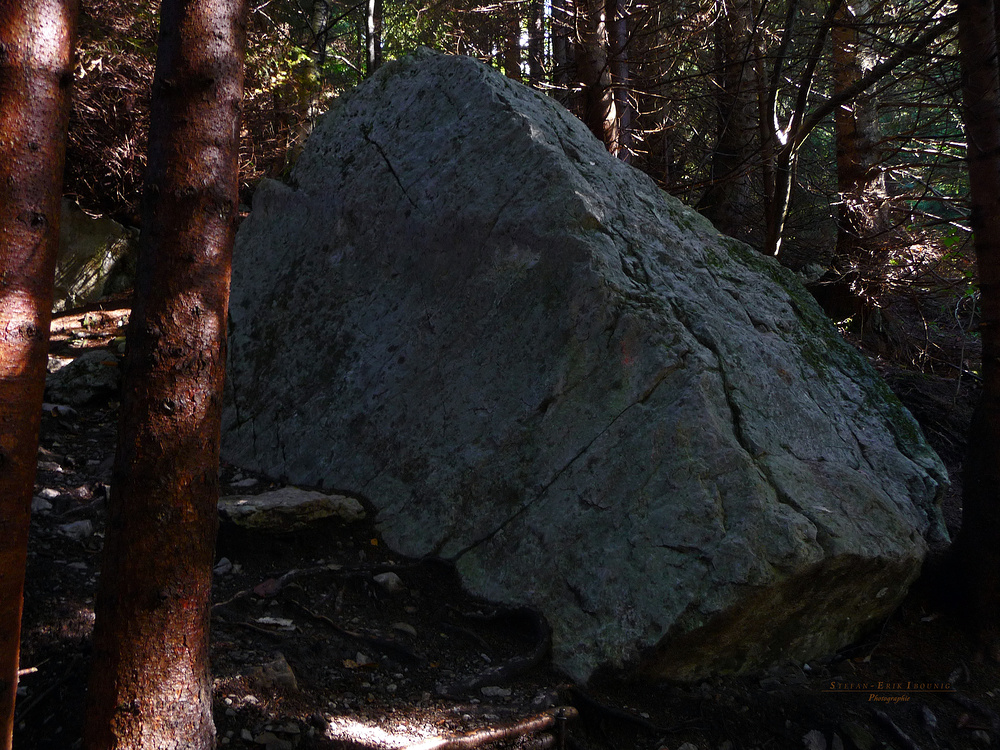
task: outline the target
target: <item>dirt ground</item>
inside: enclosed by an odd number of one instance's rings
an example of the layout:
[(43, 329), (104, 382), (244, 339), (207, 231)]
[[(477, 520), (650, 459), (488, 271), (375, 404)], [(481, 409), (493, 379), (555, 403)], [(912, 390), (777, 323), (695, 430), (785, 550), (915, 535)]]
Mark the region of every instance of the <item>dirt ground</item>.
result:
[[(576, 710), (560, 740), (567, 748), (640, 750), (835, 749), (987, 748), (1000, 742), (1000, 665), (984, 655), (936, 593), (940, 588), (934, 562), (900, 609), (855, 646), (810, 664), (793, 664), (753, 678), (717, 678), (697, 684), (635, 684), (600, 675), (585, 687), (574, 686), (551, 668), (545, 652), (546, 626), (530, 612), (499, 609), (464, 594), (452, 569), (444, 562), (406, 560), (390, 553), (367, 521), (345, 527), (334, 522), (284, 536), (246, 532), (224, 522), (219, 533), (212, 647), (218, 745), (230, 748), (309, 748), (433, 746), (433, 739), (480, 731), (451, 747), (470, 747), (485, 739), (482, 730), (500, 728), (568, 706)], [(15, 748), (64, 750), (79, 747), (94, 598), (115, 435), (116, 402), (110, 400), (43, 417), (28, 566)], [(946, 377), (882, 366), (883, 373), (924, 425), (926, 433), (957, 478), (974, 388)], [(67, 357), (89, 347), (116, 347), (125, 313), (93, 311), (66, 314), (54, 322), (53, 355)], [(275, 485), (225, 465), (221, 469), (224, 495), (255, 492)], [(547, 740), (536, 733), (490, 746), (542, 746)], [(953, 529), (960, 519), (957, 488), (948, 498), (945, 515)]]

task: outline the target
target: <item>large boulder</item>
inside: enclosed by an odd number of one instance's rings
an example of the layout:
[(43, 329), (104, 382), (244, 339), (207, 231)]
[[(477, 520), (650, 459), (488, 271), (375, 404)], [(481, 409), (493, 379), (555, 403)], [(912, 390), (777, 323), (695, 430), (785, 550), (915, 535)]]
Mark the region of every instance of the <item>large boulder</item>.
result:
[(627, 668), (649, 676), (695, 680), (710, 673), (754, 671), (780, 661), (810, 659), (841, 647), (898, 604), (919, 570), (931, 537), (944, 535), (937, 502), (948, 479), (913, 419), (860, 355), (844, 343), (793, 275), (723, 235), (640, 173), (609, 156), (583, 125), (553, 101), (474, 61), (423, 52), (391, 64), (335, 104), (312, 135), (288, 185), (265, 182), (237, 239), (232, 293), (228, 402), (224, 418), (224, 456), (236, 464), (296, 483), (351, 492), (372, 502), (384, 541), (407, 556), (438, 555), (454, 560), (468, 590), (493, 600), (538, 608), (552, 624), (554, 663), (572, 677), (585, 681), (597, 667)]
[(53, 312), (96, 301), (104, 295), (122, 291), (130, 287), (133, 279), (138, 237), (137, 231), (123, 226), (108, 218), (90, 216), (69, 200), (63, 199), (61, 207), (60, 242), (56, 267)]

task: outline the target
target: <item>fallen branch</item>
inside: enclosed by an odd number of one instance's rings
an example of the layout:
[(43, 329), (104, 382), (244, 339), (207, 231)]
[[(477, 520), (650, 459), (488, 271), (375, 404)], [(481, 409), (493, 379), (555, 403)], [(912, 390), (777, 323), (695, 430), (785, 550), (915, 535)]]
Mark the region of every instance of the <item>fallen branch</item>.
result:
[(286, 640), (291, 634), (286, 631), (273, 630), (256, 625), (256, 624), (241, 620), (230, 620), (222, 616), (218, 613), (213, 613), (213, 621), (224, 626), (238, 627), (254, 631), (280, 641)]
[(80, 662), (82, 658), (78, 653), (73, 658), (63, 675), (40, 693), (31, 701), (22, 708), (15, 711), (15, 720), (20, 721), (30, 712), (36, 707), (51, 693), (56, 689), (67, 682), (74, 670)]
[[(579, 715), (573, 707), (561, 707), (518, 722), (500, 727), (489, 727), (453, 737), (440, 737), (430, 738), (408, 746), (403, 750), (467, 750), (503, 740), (543, 731), (555, 726), (565, 734), (565, 723)], [(556, 740), (554, 738), (543, 746), (548, 747)]]

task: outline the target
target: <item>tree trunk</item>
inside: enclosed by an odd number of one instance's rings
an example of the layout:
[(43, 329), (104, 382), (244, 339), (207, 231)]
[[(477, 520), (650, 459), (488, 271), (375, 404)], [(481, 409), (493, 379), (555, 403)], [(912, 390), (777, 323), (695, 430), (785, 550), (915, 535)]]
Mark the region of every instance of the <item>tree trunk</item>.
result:
[(545, 3), (541, 0), (530, 0), (528, 35), (528, 80), (531, 85), (538, 86), (543, 82), (544, 74), (545, 24)]
[(329, 8), (326, 0), (313, 0), (313, 9), (310, 23), (314, 39), (315, 55), (314, 59), (317, 65), (323, 65), (326, 60), (326, 55), (328, 43), (328, 26)]
[[(766, 206), (766, 235), (765, 252), (777, 256), (781, 255), (781, 242), (790, 203), (791, 191), (799, 149), (816, 127), (839, 108), (865, 92), (902, 63), (921, 51), (955, 25), (957, 15), (927, 16), (910, 38), (898, 46), (897, 51), (868, 71), (855, 83), (827, 98), (808, 112), (808, 100), (826, 36), (832, 26), (842, 0), (831, 0), (826, 15), (821, 25), (798, 86), (798, 97), (786, 127), (781, 127), (775, 115), (778, 83), (782, 76), (783, 51), (776, 56), (768, 96), (770, 101), (768, 111), (769, 120), (773, 120), (772, 132), (773, 160), (773, 198)], [(793, 13), (790, 12), (786, 31), (791, 28)]]
[(366, 75), (370, 76), (382, 65), (382, 0), (367, 0), (366, 6), (367, 10), (366, 15)]
[(749, 241), (752, 227), (758, 223), (752, 218), (752, 175), (757, 153), (756, 142), (759, 119), (757, 108), (757, 89), (752, 58), (754, 18), (751, 0), (724, 0), (719, 7), (719, 16), (715, 22), (715, 47), (717, 59), (717, 140), (712, 162), (712, 180), (698, 207), (723, 233)]
[(1000, 19), (995, 0), (960, 0), (958, 4), (960, 57), (962, 67), (964, 112), (970, 185), (971, 218), (980, 285), (983, 391), (974, 415), (963, 477), (963, 516), (961, 532), (956, 543), (956, 558), (960, 567), (958, 574), (972, 621), (980, 636), (992, 645), (996, 659), (1000, 642), (1000, 453), (1000, 71), (997, 60), (997, 23)]
[(605, 0), (580, 0), (577, 4), (580, 29), (579, 47), (580, 53), (577, 60), (577, 75), (583, 90), (583, 104), (582, 119), (598, 139), (602, 141), (607, 149), (612, 152), (616, 149), (618, 141), (617, 117), (608, 56), (608, 32)]
[(11, 748), (18, 667), (20, 629), (31, 498), (33, 494), (42, 399), (45, 379), (55, 264), (58, 249), (60, 209), (72, 76), (73, 48), (78, 10), (78, 0), (0, 0), (0, 174), (0, 419), (0, 748)]
[[(836, 277), (821, 296), (829, 297), (828, 310), (844, 317), (865, 312), (867, 295), (866, 288), (872, 279), (880, 274), (880, 247), (889, 224), (883, 208), (886, 198), (884, 177), (880, 168), (879, 135), (876, 99), (870, 91), (861, 93), (835, 111), (838, 188), (840, 198), (837, 245), (834, 260)], [(871, 10), (866, 2), (857, 2), (840, 6), (832, 33), (834, 85), (835, 94), (849, 89), (875, 66), (874, 56), (864, 43), (859, 26), (869, 18)]]
[(521, 68), (521, 49), (520, 44), (521, 32), (520, 3), (514, 2), (508, 2), (501, 5), (502, 35), (500, 42), (502, 49), (502, 62), (504, 73), (507, 77), (517, 81), (521, 80), (522, 75)]
[(573, 44), (575, 33), (575, 7), (574, 0), (552, 0), (552, 47), (553, 51), (552, 82), (556, 90), (556, 96), (563, 105), (572, 110), (573, 96), (569, 88), (571, 83), (575, 78), (575, 50)]
[(631, 161), (632, 146), (631, 133), (634, 110), (629, 94), (630, 78), (628, 56), (629, 27), (628, 23), (627, 0), (606, 0), (606, 14), (608, 21), (608, 38), (610, 65), (610, 76), (617, 120), (615, 128), (616, 140), (609, 151), (625, 162)]
[(215, 747), (208, 656), (209, 603), (217, 517), (219, 436), (225, 357), (226, 318), (237, 200), (239, 114), (242, 100), (247, 8), (244, 0), (164, 0), (161, 6), (159, 47), (153, 86), (149, 151), (134, 305), (129, 330), (119, 432), (100, 581), (85, 733), (87, 749), (207, 750)]

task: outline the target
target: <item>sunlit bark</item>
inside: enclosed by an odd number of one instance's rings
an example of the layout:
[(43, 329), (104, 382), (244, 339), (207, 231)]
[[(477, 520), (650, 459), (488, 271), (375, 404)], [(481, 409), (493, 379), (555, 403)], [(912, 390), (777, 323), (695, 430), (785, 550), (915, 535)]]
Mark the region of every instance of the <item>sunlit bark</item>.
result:
[(78, 8), (77, 0), (0, 0), (0, 235), (0, 748), (10, 749), (17, 681), (21, 615), (30, 509), (34, 481), (53, 292), (53, 281), (59, 235), (60, 206), (72, 71), (72, 54)]
[(366, 46), (366, 75), (371, 76), (382, 64), (382, 0), (366, 0), (366, 28), (365, 32)]
[(616, 148), (618, 141), (618, 122), (608, 56), (608, 32), (606, 6), (604, 0), (577, 0), (579, 37), (576, 65), (578, 78), (582, 88), (582, 119), (594, 134), (611, 152)]
[(615, 128), (616, 139), (608, 150), (626, 163), (631, 160), (632, 143), (631, 138), (634, 110), (630, 93), (629, 50), (629, 25), (628, 0), (606, 0), (606, 12), (608, 23), (609, 68), (617, 121)]
[(225, 359), (226, 316), (237, 201), (237, 161), (247, 5), (241, 0), (166, 0), (161, 5), (160, 36), (151, 112), (150, 145), (134, 306), (129, 331), (118, 441), (98, 597), (85, 738), (87, 748), (206, 750), (215, 746), (208, 658), (209, 600), (217, 518), (219, 431)]

